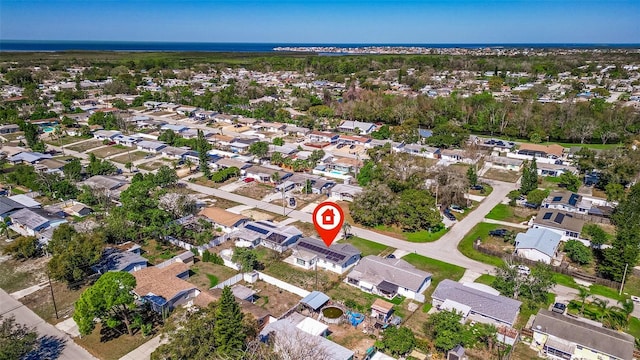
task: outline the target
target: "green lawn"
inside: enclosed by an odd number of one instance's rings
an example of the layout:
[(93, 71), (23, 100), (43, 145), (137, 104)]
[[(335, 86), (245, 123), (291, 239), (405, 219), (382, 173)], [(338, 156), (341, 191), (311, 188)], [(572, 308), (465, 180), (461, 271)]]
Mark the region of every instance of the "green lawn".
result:
[(410, 233), (404, 233), (406, 240), (410, 242), (419, 242), (417, 243), (426, 242), (432, 242), (440, 239), (443, 235), (449, 231), (449, 229), (443, 227), (442, 229), (436, 232), (429, 232), (428, 230), (424, 230), (416, 232)]
[(568, 275), (557, 273), (555, 273), (553, 278), (557, 284), (577, 289), (580, 286), (575, 282), (574, 278)]
[[(594, 295), (598, 295), (610, 298), (616, 300), (624, 300), (630, 297), (626, 294), (618, 295), (618, 291), (603, 285), (593, 284), (589, 288), (590, 293)], [(574, 280), (574, 278), (568, 275), (558, 273), (554, 273), (554, 279), (557, 284), (565, 286), (576, 289), (577, 289), (581, 286)]]
[(633, 317), (631, 317), (628, 325), (627, 332), (632, 335), (637, 339), (640, 339), (640, 319)]
[(497, 204), (486, 216), (486, 218), (496, 220), (505, 221), (513, 216), (513, 210), (511, 206), (504, 204)]
[(385, 245), (368, 240), (359, 237), (353, 236), (345, 240), (340, 240), (341, 243), (346, 243), (351, 245), (355, 247), (361, 251), (363, 256), (373, 255), (377, 255), (390, 248)]
[(457, 281), (464, 276), (465, 268), (437, 260), (413, 253), (403, 257), (403, 259), (421, 270), (426, 271), (432, 274), (432, 281), (431, 285), (424, 295), (429, 295), (434, 290), (438, 283), (444, 279), (449, 279)]
[(477, 251), (473, 248), (473, 244), (476, 239), (486, 237), (489, 231), (502, 227), (502, 225), (486, 223), (483, 222), (478, 224), (472, 228), (458, 245), (458, 249), (463, 254), (471, 259), (495, 266), (500, 266), (503, 262), (503, 260), (497, 257), (484, 254)]
[(483, 274), (478, 278), (474, 281), (474, 282), (491, 286), (491, 285), (495, 280), (496, 277), (492, 275), (487, 274)]
[(215, 286), (219, 283), (219, 279), (214, 275), (210, 274), (206, 274), (206, 275), (209, 280), (210, 284), (209, 283), (210, 287), (211, 288)]

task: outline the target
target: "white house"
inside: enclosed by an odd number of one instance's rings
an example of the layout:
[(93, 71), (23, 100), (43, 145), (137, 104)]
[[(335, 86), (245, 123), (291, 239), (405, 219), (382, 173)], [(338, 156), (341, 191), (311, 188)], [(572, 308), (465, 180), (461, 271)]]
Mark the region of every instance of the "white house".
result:
[(363, 189), (359, 186), (346, 184), (338, 184), (330, 189), (330, 195), (333, 199), (341, 201), (352, 201), (357, 194), (361, 193)]
[(530, 260), (543, 262), (549, 265), (555, 257), (556, 258), (562, 235), (547, 229), (541, 228), (533, 228), (524, 233), (518, 233), (515, 240), (515, 254)]
[(165, 144), (160, 142), (150, 141), (140, 141), (140, 142), (136, 144), (139, 150), (151, 153), (158, 153), (164, 148), (168, 145)]
[(348, 244), (333, 243), (331, 247), (327, 248), (323, 241), (315, 238), (302, 238), (292, 247), (293, 253), (287, 261), (294, 265), (309, 270), (316, 267), (337, 273), (342, 274), (355, 265), (360, 258), (361, 251)]

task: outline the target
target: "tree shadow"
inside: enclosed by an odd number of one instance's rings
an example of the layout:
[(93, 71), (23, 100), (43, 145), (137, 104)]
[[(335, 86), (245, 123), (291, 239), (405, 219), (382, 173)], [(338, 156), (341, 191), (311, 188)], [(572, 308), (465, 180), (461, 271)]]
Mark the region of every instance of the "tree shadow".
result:
[(36, 344), (36, 348), (23, 357), (22, 360), (45, 360), (43, 359), (51, 360), (58, 359), (66, 345), (66, 339), (59, 337), (51, 336), (47, 335), (39, 338)]

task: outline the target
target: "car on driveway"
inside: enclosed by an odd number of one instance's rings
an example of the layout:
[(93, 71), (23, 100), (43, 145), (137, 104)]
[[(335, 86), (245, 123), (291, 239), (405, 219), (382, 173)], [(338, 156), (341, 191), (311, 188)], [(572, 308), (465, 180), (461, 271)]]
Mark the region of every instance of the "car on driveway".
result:
[(566, 310), (567, 305), (563, 303), (557, 302), (553, 305), (552, 311), (557, 313), (564, 314)]
[(528, 202), (524, 202), (523, 205), (524, 207), (532, 209), (538, 209), (539, 207), (539, 205)]
[(472, 190), (483, 190), (483, 186), (478, 184), (474, 185), (469, 188)]
[(449, 209), (452, 211), (460, 213), (464, 213), (464, 209), (458, 205), (451, 205)]
[(443, 212), (444, 216), (451, 221), (455, 221), (457, 220), (453, 214), (447, 209), (444, 211)]
[(636, 296), (631, 296), (631, 300), (636, 303), (640, 304), (640, 297)]
[(245, 183), (249, 183), (255, 181), (255, 179), (250, 177), (248, 177), (243, 180)]
[(506, 229), (497, 229), (489, 231), (489, 235), (492, 236), (499, 237), (503, 237), (505, 236), (510, 232)]

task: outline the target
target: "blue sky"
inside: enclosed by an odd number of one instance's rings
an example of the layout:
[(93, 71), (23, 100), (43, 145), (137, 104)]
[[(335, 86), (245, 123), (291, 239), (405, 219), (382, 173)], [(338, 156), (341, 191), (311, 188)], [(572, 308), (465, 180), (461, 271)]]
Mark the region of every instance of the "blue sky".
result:
[(185, 0), (175, 1), (153, 0), (45, 0), (0, 0), (0, 39), (39, 40), (106, 40), (154, 41), (319, 43), (346, 43), (355, 42), (378, 43), (640, 43), (640, 0), (568, 0), (506, 1), (452, 0), (448, 1), (386, 0), (288, 0), (284, 1), (268, 0), (253, 1), (233, 0)]

